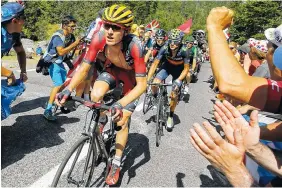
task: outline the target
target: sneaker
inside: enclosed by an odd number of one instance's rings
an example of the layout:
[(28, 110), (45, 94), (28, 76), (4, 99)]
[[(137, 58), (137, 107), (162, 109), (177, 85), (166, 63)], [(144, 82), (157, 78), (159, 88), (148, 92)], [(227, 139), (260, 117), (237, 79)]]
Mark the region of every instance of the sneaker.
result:
[(45, 118), (46, 119), (49, 121), (55, 121), (57, 118), (53, 115), (52, 110), (45, 110), (43, 115)]
[(168, 131), (172, 131), (172, 129), (174, 125), (173, 117), (168, 117), (166, 125)]
[(110, 171), (107, 177), (105, 182), (107, 183), (105, 184), (111, 185), (115, 185), (118, 181), (119, 179), (120, 167), (115, 164), (112, 164)]
[(183, 91), (184, 95), (187, 95), (189, 92), (189, 86), (187, 85), (185, 85), (184, 89), (184, 93)]

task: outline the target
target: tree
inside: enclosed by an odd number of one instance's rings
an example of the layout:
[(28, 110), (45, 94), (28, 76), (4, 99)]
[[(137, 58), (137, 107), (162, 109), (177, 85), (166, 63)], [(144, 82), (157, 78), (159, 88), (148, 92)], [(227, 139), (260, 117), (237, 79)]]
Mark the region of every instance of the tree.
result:
[(235, 21), (233, 25), (230, 30), (231, 35), (233, 40), (241, 44), (245, 43), (249, 38), (265, 39), (264, 31), (268, 28), (276, 27), (281, 24), (282, 17), (282, 13), (281, 9), (280, 2), (274, 1), (248, 1), (244, 3), (233, 3), (231, 7), (235, 10)]

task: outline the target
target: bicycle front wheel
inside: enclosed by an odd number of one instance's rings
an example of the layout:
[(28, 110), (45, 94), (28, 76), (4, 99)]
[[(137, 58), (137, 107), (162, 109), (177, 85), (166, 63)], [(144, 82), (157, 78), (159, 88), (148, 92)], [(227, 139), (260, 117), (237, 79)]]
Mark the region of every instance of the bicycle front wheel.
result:
[(161, 96), (159, 96), (158, 101), (157, 112), (156, 117), (157, 115), (156, 120), (156, 146), (159, 147), (161, 140), (163, 125), (162, 118), (163, 120), (163, 97)]
[(81, 186), (85, 187), (89, 186), (94, 171), (96, 159), (97, 159), (97, 154), (95, 144), (90, 136), (82, 136), (72, 147), (68, 152), (59, 167), (51, 185), (53, 187), (68, 187), (72, 186), (77, 187), (81, 187)]

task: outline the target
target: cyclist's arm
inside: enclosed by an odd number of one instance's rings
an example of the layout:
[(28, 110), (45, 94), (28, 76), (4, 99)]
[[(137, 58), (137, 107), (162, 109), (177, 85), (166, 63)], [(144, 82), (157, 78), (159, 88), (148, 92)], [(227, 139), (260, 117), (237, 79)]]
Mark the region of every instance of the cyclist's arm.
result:
[(151, 79), (155, 72), (160, 62), (160, 61), (162, 58), (166, 49), (165, 44), (160, 50), (158, 53), (158, 54), (155, 59), (151, 66), (151, 67), (148, 74), (148, 78), (147, 80), (149, 81)]
[(134, 67), (136, 78), (136, 86), (124, 97), (118, 102), (124, 107), (130, 103), (138, 98), (145, 92), (147, 84), (146, 75), (146, 67), (144, 61), (144, 56), (143, 56), (141, 44), (137, 42), (134, 42), (130, 50), (132, 56), (134, 61)]
[(275, 141), (282, 142), (282, 122), (280, 121), (270, 124), (266, 125), (268, 126), (260, 126), (260, 139), (272, 141)]
[[(227, 43), (226, 38), (223, 32), (217, 28), (209, 28), (208, 32), (210, 55), (213, 74), (217, 83), (218, 83), (219, 89), (223, 94), (228, 95), (236, 99), (249, 104), (258, 108), (263, 109), (266, 107), (267, 98), (268, 94), (268, 83), (266, 79), (262, 78), (248, 76), (240, 66), (229, 48)], [(279, 109), (269, 106), (268, 109), (272, 111), (276, 111)]]
[(196, 48), (193, 49), (195, 50), (191, 49), (193, 50), (193, 54), (192, 67), (193, 72), (194, 71), (196, 67), (196, 60), (197, 56), (196, 52)]
[(144, 61), (146, 65), (152, 53), (152, 49), (149, 49), (145, 56)]
[(94, 35), (90, 44), (87, 48), (88, 48), (82, 63), (80, 67), (73, 77), (68, 87), (69, 90), (72, 91), (84, 80), (85, 80), (91, 67), (91, 63), (95, 62), (98, 52), (102, 50), (105, 44), (105, 38), (103, 33), (99, 32), (98, 33)]
[(189, 55), (186, 50), (184, 51), (183, 52), (184, 60), (183, 58), (184, 64), (184, 68), (182, 72), (178, 78), (178, 80), (182, 80), (181, 81), (185, 78), (186, 78), (187, 75), (189, 71), (189, 60), (190, 62), (189, 57)]

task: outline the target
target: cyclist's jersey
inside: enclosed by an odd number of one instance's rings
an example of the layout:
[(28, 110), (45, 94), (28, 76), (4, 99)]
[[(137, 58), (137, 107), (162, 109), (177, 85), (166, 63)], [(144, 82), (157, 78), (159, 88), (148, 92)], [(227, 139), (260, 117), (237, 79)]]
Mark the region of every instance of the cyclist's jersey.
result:
[(273, 112), (271, 109), (274, 107), (277, 107), (274, 109), (279, 109), (279, 111), (273, 113), (282, 113), (282, 81), (278, 81), (270, 80), (268, 78), (268, 92), (267, 101), (265, 106), (264, 111), (268, 111)]
[[(138, 77), (145, 77), (146, 75), (146, 67), (144, 61), (144, 56), (142, 52), (142, 49), (141, 42), (137, 36), (130, 34), (124, 37), (122, 41), (123, 45), (122, 50), (124, 57), (125, 62), (127, 66), (126, 67), (122, 66), (122, 63), (120, 68), (128, 70), (132, 70), (135, 72), (135, 76)], [(105, 35), (104, 31), (100, 31), (94, 35), (89, 46), (87, 47), (86, 52), (84, 59), (84, 62), (91, 63), (95, 63), (96, 59), (100, 54), (106, 58), (106, 60), (105, 64), (111, 64), (107, 58), (105, 53), (106, 41)]]
[(7, 32), (7, 30), (3, 27), (1, 27), (1, 56), (2, 58), (4, 54), (10, 51), (12, 47), (14, 47), (21, 46), (22, 44), (20, 38), (20, 33), (15, 33), (11, 34)]
[(155, 57), (156, 57), (158, 53), (161, 48), (162, 47), (167, 43), (166, 40), (163, 44), (163, 45), (160, 46), (160, 44), (159, 46), (155, 40), (151, 49), (152, 51), (152, 56)]
[(176, 66), (179, 65), (185, 64), (189, 64), (190, 60), (189, 56), (187, 52), (187, 47), (183, 45), (182, 45), (179, 47), (175, 57), (172, 57), (172, 53), (171, 51), (168, 43), (166, 43), (160, 50), (156, 58), (157, 59), (161, 61), (163, 57), (164, 62), (168, 62), (168, 63)]

